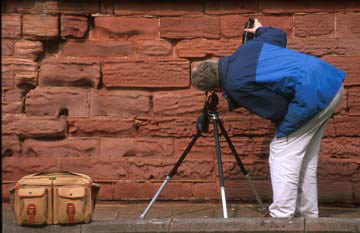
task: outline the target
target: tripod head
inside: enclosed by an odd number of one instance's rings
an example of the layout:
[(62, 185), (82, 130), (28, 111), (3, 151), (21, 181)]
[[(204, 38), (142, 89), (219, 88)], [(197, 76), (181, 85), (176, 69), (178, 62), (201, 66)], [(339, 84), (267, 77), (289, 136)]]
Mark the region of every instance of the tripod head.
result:
[(206, 101), (205, 101), (203, 109), (201, 115), (197, 118), (196, 127), (198, 131), (206, 133), (209, 132), (209, 113), (212, 114), (216, 112), (217, 112), (217, 106), (219, 101), (218, 97), (215, 92), (214, 90), (209, 97), (208, 94), (208, 92), (205, 93), (206, 97)]

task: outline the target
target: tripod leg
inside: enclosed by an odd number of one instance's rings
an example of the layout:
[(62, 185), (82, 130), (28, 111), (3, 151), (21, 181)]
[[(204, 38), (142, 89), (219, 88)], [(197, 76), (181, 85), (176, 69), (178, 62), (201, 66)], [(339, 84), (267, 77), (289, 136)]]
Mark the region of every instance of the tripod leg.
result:
[(156, 193), (149, 204), (140, 217), (140, 219), (144, 219), (150, 209), (157, 199), (161, 192), (165, 187), (170, 180), (177, 172), (178, 167), (179, 167), (192, 147), (195, 143), (197, 139), (201, 136), (201, 131), (198, 131), (196, 135), (192, 138), (192, 140), (188, 145), (187, 147), (174, 166), (167, 176), (166, 178)]
[(216, 154), (218, 166), (218, 170), (220, 185), (220, 189), (221, 193), (223, 210), (223, 214), (224, 218), (228, 218), (227, 212), (227, 208), (225, 192), (224, 183), (224, 179), (223, 175), (222, 166), (221, 153), (219, 139), (217, 126), (218, 122), (218, 120), (215, 112), (213, 121), (214, 129), (214, 134), (216, 149)]
[(262, 202), (260, 197), (257, 192), (251, 181), (251, 178), (240, 159), (240, 158), (232, 143), (230, 138), (227, 133), (221, 121), (222, 120), (218, 120), (218, 124), (221, 130), (221, 131), (225, 138), (230, 148), (235, 159), (247, 181), (251, 189), (254, 194), (257, 201), (262, 211), (265, 211), (265, 208)]

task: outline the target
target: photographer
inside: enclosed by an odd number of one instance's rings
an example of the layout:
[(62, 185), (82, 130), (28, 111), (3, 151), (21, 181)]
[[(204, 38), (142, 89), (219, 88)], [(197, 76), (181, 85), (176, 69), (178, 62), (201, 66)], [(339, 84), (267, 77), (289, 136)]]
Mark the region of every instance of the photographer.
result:
[(222, 91), (229, 105), (230, 111), (237, 108), (243, 107), (251, 112), (271, 121), (276, 125), (276, 133), (270, 145), (269, 165), (273, 192), (273, 202), (269, 208), (270, 217), (293, 217), (297, 216), (312, 217), (318, 217), (317, 180), (316, 176), (319, 150), (326, 122), (330, 118), (341, 101), (344, 90), (342, 84), (345, 77), (345, 73), (315, 57), (294, 51), (286, 48), (287, 39), (284, 31), (270, 27), (263, 27), (259, 21), (255, 19), (253, 28), (243, 30), (254, 35), (253, 39), (239, 47), (231, 56), (222, 57), (217, 61), (205, 61), (198, 65), (193, 71), (191, 79), (192, 84), (195, 88), (205, 91)]

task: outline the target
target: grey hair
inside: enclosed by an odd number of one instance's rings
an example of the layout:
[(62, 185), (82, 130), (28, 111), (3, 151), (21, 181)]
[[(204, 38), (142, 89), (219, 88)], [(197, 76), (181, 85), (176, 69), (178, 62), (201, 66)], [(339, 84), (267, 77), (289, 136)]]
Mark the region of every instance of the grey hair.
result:
[(216, 88), (220, 88), (220, 83), (218, 69), (218, 63), (213, 61), (205, 61), (201, 63), (200, 63), (191, 76), (191, 85), (197, 89), (204, 91), (212, 91)]

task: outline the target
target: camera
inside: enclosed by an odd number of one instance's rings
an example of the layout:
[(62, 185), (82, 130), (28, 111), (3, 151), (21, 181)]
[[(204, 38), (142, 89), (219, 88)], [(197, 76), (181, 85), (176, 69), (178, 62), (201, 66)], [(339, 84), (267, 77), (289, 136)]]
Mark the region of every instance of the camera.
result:
[[(247, 41), (252, 39), (256, 36), (255, 35), (254, 33), (244, 32), (243, 33), (242, 38), (242, 42), (243, 44), (247, 42)], [(254, 26), (254, 22), (255, 22), (254, 18), (249, 18), (249, 19), (245, 24), (245, 28), (253, 28)]]

